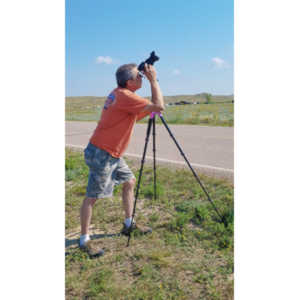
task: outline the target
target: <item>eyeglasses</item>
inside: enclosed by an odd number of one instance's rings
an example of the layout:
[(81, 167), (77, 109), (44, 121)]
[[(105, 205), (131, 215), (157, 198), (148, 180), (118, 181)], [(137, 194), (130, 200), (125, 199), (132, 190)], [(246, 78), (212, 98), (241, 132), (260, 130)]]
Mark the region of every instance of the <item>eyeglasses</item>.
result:
[(130, 79), (127, 80), (135, 80), (139, 78), (143, 79), (145, 77), (143, 73), (139, 71), (138, 72), (135, 78), (134, 78), (132, 75)]
[(142, 75), (144, 74), (139, 71), (137, 75), (137, 77), (138, 77), (142, 79), (146, 76)]

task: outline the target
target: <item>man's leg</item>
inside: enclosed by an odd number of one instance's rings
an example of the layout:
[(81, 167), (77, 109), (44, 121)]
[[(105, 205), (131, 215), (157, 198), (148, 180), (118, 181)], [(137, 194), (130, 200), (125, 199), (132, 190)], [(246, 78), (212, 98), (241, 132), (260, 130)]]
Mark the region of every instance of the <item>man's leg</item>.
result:
[(89, 240), (90, 242), (89, 230), (89, 226), (91, 221), (92, 213), (92, 208), (96, 201), (96, 198), (92, 198), (86, 197), (83, 201), (80, 211), (81, 229), (81, 234), (79, 243), (80, 247), (84, 247)]
[[(137, 179), (133, 178), (132, 179), (128, 181), (123, 184), (123, 190), (122, 194), (123, 204), (126, 219), (125, 220), (123, 229), (121, 233), (127, 235), (129, 235), (129, 229), (131, 225), (132, 221), (133, 208), (134, 204), (134, 189), (135, 185)], [(152, 229), (148, 227), (138, 225), (140, 226), (138, 228), (135, 222), (132, 228), (131, 226), (131, 230), (135, 230), (137, 232), (141, 234), (145, 234), (153, 232), (152, 231)]]
[(81, 226), (80, 247), (84, 249), (88, 252), (88, 254), (92, 257), (102, 256), (104, 254), (104, 250), (102, 249), (97, 245), (93, 244), (93, 242), (91, 241), (88, 233), (92, 215), (92, 208), (96, 201), (96, 198), (90, 198), (86, 197), (83, 202), (81, 208), (80, 212)]
[(92, 208), (96, 201), (96, 198), (92, 198), (86, 197), (83, 202), (81, 208), (80, 212), (81, 226), (81, 235), (87, 235), (89, 230), (89, 226), (91, 221), (92, 213)]
[(135, 177), (134, 179), (133, 177), (132, 179), (124, 183), (123, 186), (122, 194), (123, 206), (125, 213), (126, 220), (127, 219), (132, 217), (134, 201), (134, 189), (136, 181)]

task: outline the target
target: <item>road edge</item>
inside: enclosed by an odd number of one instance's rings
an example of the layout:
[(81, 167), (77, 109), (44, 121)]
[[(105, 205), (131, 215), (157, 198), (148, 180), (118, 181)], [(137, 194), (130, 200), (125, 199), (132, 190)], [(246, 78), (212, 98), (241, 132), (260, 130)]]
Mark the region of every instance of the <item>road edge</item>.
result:
[[(202, 165), (194, 163), (190, 163), (193, 168), (199, 170), (199, 171), (207, 176), (216, 178), (220, 179), (224, 179), (229, 181), (234, 184), (234, 172), (233, 170), (216, 167), (204, 165)], [(175, 161), (166, 159), (156, 158), (156, 162), (159, 164), (167, 166), (177, 167), (178, 168), (189, 169), (189, 167), (186, 162)], [(65, 145), (65, 146), (74, 150), (81, 151), (86, 148), (84, 146), (68, 144)], [(124, 156), (136, 160), (140, 161), (142, 157), (141, 155), (133, 154), (129, 153), (125, 153)], [(151, 156), (146, 156), (145, 164), (150, 164), (149, 160), (153, 163), (153, 157)]]

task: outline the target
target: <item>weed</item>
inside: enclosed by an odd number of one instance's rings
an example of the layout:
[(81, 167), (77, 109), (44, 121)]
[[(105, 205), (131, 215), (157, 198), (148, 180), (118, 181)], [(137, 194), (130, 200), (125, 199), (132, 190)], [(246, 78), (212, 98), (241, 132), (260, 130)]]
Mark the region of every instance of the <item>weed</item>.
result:
[(187, 214), (179, 212), (170, 222), (167, 227), (170, 231), (174, 232), (178, 232), (182, 233), (183, 230), (187, 224), (190, 220), (190, 216)]
[[(90, 259), (87, 254), (77, 247), (67, 249), (68, 253), (65, 259), (66, 281), (66, 299), (118, 299), (122, 300), (139, 299), (185, 299), (189, 300), (204, 299), (233, 299), (233, 233), (234, 225), (233, 202), (233, 188), (230, 183), (199, 175), (215, 204), (228, 223), (227, 227), (219, 221), (215, 212), (192, 175), (189, 171), (167, 168), (158, 166), (157, 171), (159, 191), (158, 201), (153, 201), (153, 184), (152, 167), (145, 166), (140, 196), (137, 203), (137, 222), (150, 224), (153, 229), (153, 233), (144, 237), (132, 238), (130, 248), (125, 247), (127, 239), (118, 236), (112, 237), (102, 237), (103, 247), (107, 249), (105, 255), (97, 259)], [(79, 211), (87, 182), (88, 169), (84, 162), (82, 153), (66, 150), (66, 234), (73, 234), (80, 231)], [(103, 236), (103, 233), (116, 234), (120, 233), (122, 219), (125, 217), (122, 210), (121, 187), (117, 187), (112, 198), (107, 198), (97, 201), (93, 209), (92, 224), (95, 235)], [(127, 160), (134, 173), (138, 173), (139, 165), (135, 161)], [(67, 238), (77, 244), (77, 238)]]
[[(154, 183), (151, 183), (146, 185), (142, 187), (141, 186), (140, 192), (141, 196), (143, 196), (147, 198), (154, 199)], [(157, 183), (156, 186), (156, 194), (158, 198), (163, 196), (165, 193), (163, 186), (159, 183)]]
[(101, 292), (105, 292), (109, 291), (109, 281), (110, 281), (113, 274), (112, 270), (111, 270), (107, 268), (104, 268), (99, 270), (91, 275), (88, 281), (89, 283), (87, 296), (91, 297), (98, 296)]
[(149, 220), (152, 225), (158, 221), (159, 219), (159, 215), (157, 213), (153, 213), (153, 214), (149, 216)]

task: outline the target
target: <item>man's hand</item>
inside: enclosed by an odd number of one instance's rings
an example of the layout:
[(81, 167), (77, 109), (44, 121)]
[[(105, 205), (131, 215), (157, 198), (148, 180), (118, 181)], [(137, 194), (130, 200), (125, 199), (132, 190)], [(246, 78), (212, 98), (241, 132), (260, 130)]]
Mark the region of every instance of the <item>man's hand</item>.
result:
[(153, 65), (145, 64), (144, 67), (144, 73), (147, 78), (148, 79), (150, 83), (156, 81), (156, 71)]
[(147, 105), (144, 110), (146, 110), (150, 112), (162, 112), (164, 109), (164, 102), (163, 98), (158, 82), (156, 78), (156, 71), (153, 65), (145, 64), (144, 69), (144, 73), (148, 80), (149, 80), (151, 87), (151, 93), (152, 95), (151, 100), (152, 104)]

